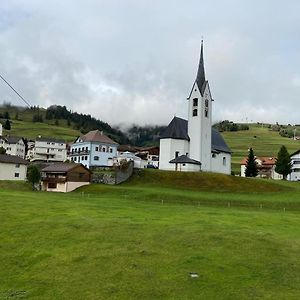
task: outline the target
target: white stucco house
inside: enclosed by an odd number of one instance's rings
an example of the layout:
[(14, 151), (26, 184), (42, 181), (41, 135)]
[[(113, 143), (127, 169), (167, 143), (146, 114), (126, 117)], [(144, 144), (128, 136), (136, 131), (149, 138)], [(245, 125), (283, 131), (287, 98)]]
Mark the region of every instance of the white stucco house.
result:
[(67, 155), (66, 142), (62, 139), (37, 137), (35, 141), (34, 146), (32, 149), (31, 146), (27, 154), (27, 159), (28, 159), (32, 162), (36, 161), (43, 162), (63, 162), (67, 159)]
[(88, 133), (77, 138), (70, 148), (69, 158), (72, 162), (77, 163), (81, 163), (88, 168), (100, 166), (105, 167), (112, 166), (113, 162), (113, 158), (117, 156), (117, 150), (118, 144), (99, 130), (89, 131)]
[(186, 171), (207, 171), (227, 174), (231, 174), (231, 151), (218, 131), (212, 128), (212, 103), (213, 101), (208, 81), (205, 79), (205, 75), (203, 55), (203, 40), (201, 44), (200, 60), (197, 75), (188, 98), (188, 120), (176, 117), (175, 116), (161, 136), (160, 140), (159, 169), (163, 170)]
[(0, 180), (25, 180), (27, 175), (27, 167), (29, 163), (29, 162), (18, 156), (16, 156), (5, 154), (0, 154)]
[(291, 181), (300, 181), (300, 150), (297, 151), (290, 155), (291, 160), (292, 172), (288, 175), (287, 179)]
[(25, 146), (24, 139), (20, 137), (6, 136), (0, 136), (0, 147), (4, 147), (2, 148), (6, 149), (6, 154), (17, 156), (23, 158), (25, 158)]

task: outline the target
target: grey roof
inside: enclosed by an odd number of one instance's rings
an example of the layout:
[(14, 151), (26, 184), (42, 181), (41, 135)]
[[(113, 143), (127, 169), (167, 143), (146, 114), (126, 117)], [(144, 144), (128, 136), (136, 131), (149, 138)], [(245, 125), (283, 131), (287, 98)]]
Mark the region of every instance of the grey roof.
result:
[(200, 90), (202, 97), (205, 87), (206, 80), (205, 77), (204, 63), (203, 54), (203, 39), (201, 42), (201, 46), (200, 57), (198, 69), (197, 73), (196, 80), (198, 87)]
[(228, 147), (225, 141), (222, 136), (216, 129), (212, 128), (212, 151), (217, 152), (219, 152), (232, 153), (231, 149)]
[(189, 141), (190, 139), (187, 132), (188, 132), (188, 124), (187, 120), (176, 117), (174, 117), (165, 130), (162, 134), (160, 138), (162, 139), (166, 138), (181, 139), (187, 140)]
[(81, 166), (88, 170), (88, 169), (81, 164), (71, 163), (54, 163), (42, 169), (42, 172), (51, 172), (56, 173), (56, 172), (60, 173), (64, 173), (69, 171), (76, 167)]
[(11, 155), (5, 154), (0, 154), (0, 162), (4, 163), (8, 163), (19, 164), (28, 165), (29, 163), (29, 162), (22, 158), (18, 156)]
[(198, 161), (190, 158), (185, 155), (181, 155), (176, 158), (169, 161), (169, 163), (173, 163), (186, 164), (192, 164), (201, 165), (201, 162)]
[[(187, 140), (189, 141), (190, 139), (188, 135), (188, 121), (177, 117), (176, 118), (175, 116), (161, 136), (161, 139), (167, 138), (180, 139)], [(226, 143), (222, 136), (216, 129), (212, 128), (212, 133), (211, 131), (212, 137), (211, 136), (212, 142), (212, 151), (217, 153), (219, 152), (232, 153), (232, 152)]]
[(24, 140), (22, 139), (24, 138), (18, 137), (7, 136), (6, 139), (9, 144), (15, 144), (19, 142), (20, 140)]
[(36, 141), (47, 142), (63, 143), (65, 143), (65, 141), (61, 139), (52, 138), (44, 137), (38, 137), (37, 136)]

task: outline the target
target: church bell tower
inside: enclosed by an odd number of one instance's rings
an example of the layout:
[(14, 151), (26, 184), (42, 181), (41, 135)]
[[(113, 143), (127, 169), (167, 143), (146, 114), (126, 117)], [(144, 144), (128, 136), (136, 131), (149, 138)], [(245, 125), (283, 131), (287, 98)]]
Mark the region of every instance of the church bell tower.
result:
[(212, 114), (212, 99), (208, 82), (205, 77), (204, 61), (203, 56), (203, 39), (201, 43), (200, 57), (197, 75), (192, 87), (192, 89), (188, 98), (188, 135), (190, 139), (189, 154), (190, 158), (201, 162), (201, 170), (206, 171), (211, 171), (211, 132), (212, 120), (211, 122)]

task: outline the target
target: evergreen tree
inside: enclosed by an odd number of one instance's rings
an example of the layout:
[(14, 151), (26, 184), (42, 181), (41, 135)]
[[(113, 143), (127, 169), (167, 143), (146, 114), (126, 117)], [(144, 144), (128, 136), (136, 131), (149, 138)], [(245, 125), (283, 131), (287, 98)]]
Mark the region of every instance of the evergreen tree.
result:
[(283, 180), (286, 180), (288, 174), (290, 174), (292, 170), (291, 169), (291, 161), (290, 156), (285, 146), (282, 146), (279, 151), (277, 157), (275, 171), (280, 174), (283, 175)]
[(3, 127), (3, 128), (7, 130), (11, 130), (11, 125), (9, 120), (7, 119), (4, 124)]
[(253, 150), (254, 149), (250, 148), (247, 160), (245, 174), (246, 177), (256, 177), (258, 174), (257, 162), (256, 162)]
[(32, 188), (34, 191), (35, 187), (35, 184), (38, 183), (39, 183), (41, 177), (40, 172), (37, 166), (35, 165), (31, 165), (28, 167), (27, 176), (27, 180), (32, 184)]
[(6, 149), (5, 148), (1, 146), (0, 149), (0, 154), (6, 154)]

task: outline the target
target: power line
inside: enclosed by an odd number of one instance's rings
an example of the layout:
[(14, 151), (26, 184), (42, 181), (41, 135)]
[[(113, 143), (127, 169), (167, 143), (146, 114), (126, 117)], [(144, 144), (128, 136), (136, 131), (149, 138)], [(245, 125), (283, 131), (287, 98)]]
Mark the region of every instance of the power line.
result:
[(31, 105), (15, 90), (12, 86), (11, 86), (9, 82), (7, 82), (7, 79), (6, 81), (4, 77), (3, 79), (3, 75), (2, 77), (0, 73), (0, 78), (16, 93), (23, 101), (30, 109)]

